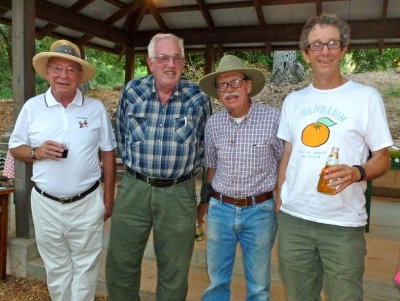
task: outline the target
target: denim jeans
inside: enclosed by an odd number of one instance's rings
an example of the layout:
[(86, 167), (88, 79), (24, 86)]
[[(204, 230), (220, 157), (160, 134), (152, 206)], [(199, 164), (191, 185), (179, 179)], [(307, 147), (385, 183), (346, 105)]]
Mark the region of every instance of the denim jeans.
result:
[(229, 301), (231, 293), (230, 286), (237, 245), (239, 243), (242, 250), (244, 264), (247, 289), (246, 301), (266, 301), (270, 300), (270, 266), (271, 250), (273, 246), (276, 234), (276, 227), (275, 204), (274, 199), (268, 200), (256, 205), (245, 207), (238, 207), (234, 205), (228, 204), (214, 198), (211, 198), (208, 211), (207, 224), (207, 260), (208, 272), (211, 283), (204, 293), (202, 301)]

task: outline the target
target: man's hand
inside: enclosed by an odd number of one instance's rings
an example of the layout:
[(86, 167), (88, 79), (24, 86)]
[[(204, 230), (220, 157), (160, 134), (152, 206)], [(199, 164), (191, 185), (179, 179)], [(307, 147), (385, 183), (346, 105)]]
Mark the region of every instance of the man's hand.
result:
[(200, 203), (197, 208), (197, 222), (199, 227), (201, 227), (204, 222), (204, 216), (207, 212), (208, 214), (208, 203), (206, 204), (202, 204)]
[(52, 160), (58, 161), (61, 156), (62, 156), (64, 149), (63, 145), (60, 143), (54, 141), (48, 140), (35, 150), (35, 156), (37, 160), (51, 159)]

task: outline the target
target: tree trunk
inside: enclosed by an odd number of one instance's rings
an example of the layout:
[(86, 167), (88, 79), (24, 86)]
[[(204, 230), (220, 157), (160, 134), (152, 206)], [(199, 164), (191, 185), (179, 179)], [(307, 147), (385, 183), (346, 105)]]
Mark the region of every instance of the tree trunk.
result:
[(300, 82), (305, 79), (305, 73), (304, 68), (301, 63), (296, 60), (296, 51), (274, 51), (273, 67), (272, 76), (270, 82), (275, 85), (280, 85), (295, 84)]

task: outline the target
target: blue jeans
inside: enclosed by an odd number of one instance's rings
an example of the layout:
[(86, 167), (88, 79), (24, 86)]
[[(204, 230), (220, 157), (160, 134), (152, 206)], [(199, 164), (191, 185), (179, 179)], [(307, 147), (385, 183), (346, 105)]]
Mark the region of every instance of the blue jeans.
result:
[(247, 301), (266, 301), (270, 300), (270, 266), (271, 250), (273, 246), (277, 229), (276, 225), (275, 206), (274, 198), (256, 205), (245, 207), (237, 207), (234, 205), (228, 204), (214, 198), (211, 198), (208, 211), (207, 224), (207, 258), (208, 272), (211, 283), (204, 293), (202, 301), (229, 301), (231, 293), (230, 286), (237, 245), (239, 243), (242, 250), (245, 271), (247, 290)]

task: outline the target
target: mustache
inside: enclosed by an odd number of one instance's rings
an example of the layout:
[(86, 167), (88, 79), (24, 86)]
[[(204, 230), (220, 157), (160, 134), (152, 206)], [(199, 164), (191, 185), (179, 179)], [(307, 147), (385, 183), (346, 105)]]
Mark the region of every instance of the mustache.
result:
[(223, 100), (226, 100), (228, 97), (235, 96), (239, 97), (240, 96), (240, 92), (238, 91), (233, 91), (231, 92), (225, 92), (223, 96)]

